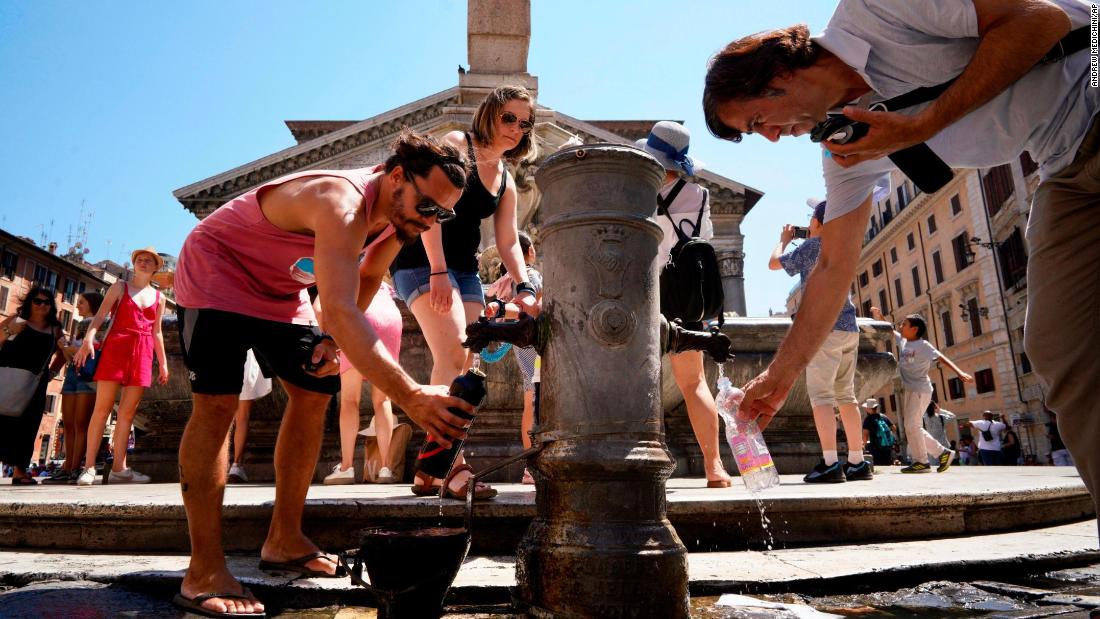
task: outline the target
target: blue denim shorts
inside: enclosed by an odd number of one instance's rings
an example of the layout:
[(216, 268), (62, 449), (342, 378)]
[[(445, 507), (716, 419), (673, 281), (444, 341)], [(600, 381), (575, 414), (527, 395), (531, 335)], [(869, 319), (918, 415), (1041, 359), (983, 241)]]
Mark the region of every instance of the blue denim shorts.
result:
[(79, 376), (75, 366), (69, 363), (66, 368), (64, 380), (61, 392), (63, 394), (80, 394), (85, 393), (92, 394), (96, 394), (96, 383), (83, 381)]
[[(392, 274), (396, 290), (401, 299), (410, 307), (415, 299), (421, 295), (430, 291), (430, 267), (399, 269)], [(463, 302), (477, 303), (484, 306), (484, 295), (481, 281), (477, 272), (467, 272), (448, 269), (448, 274), (452, 287), (457, 289)]]

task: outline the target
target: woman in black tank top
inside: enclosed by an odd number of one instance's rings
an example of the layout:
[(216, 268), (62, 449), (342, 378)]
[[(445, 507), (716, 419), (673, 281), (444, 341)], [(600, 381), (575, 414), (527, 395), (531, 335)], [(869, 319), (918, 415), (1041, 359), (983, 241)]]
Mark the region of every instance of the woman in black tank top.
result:
[[(417, 319), (433, 357), (431, 384), (449, 385), (468, 365), (468, 351), (462, 347), (466, 325), (476, 321), (484, 306), (477, 256), (481, 241), (480, 226), (483, 219), (493, 217), (495, 238), (504, 266), (512, 273), (526, 273), (517, 231), (517, 194), (514, 180), (505, 165), (534, 155), (534, 142), (530, 134), (534, 119), (534, 97), (523, 87), (503, 86), (492, 91), (477, 108), (470, 131), (455, 131), (446, 135), (443, 140), (467, 154), (470, 166), (466, 189), (455, 207), (456, 219), (441, 225), (435, 225), (401, 250), (391, 267), (397, 291)], [(448, 496), (464, 499), (467, 480), (471, 474), (460, 456), (448, 480)], [(419, 474), (414, 481), (413, 492), (419, 494), (437, 493), (440, 482)], [(517, 295), (516, 302), (532, 315), (538, 313), (532, 288), (529, 293)], [(497, 493), (486, 485), (479, 484), (474, 498), (489, 498)], [(522, 291), (531, 286), (525, 280), (516, 286)]]

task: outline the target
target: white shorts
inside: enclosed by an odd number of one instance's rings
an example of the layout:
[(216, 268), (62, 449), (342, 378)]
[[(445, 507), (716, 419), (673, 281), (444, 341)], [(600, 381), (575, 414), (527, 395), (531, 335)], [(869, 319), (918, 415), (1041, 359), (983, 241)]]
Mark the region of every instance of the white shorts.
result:
[(858, 404), (855, 396), (854, 381), (859, 338), (859, 333), (833, 330), (824, 343), (811, 360), (806, 370), (806, 381), (808, 393), (812, 406)]

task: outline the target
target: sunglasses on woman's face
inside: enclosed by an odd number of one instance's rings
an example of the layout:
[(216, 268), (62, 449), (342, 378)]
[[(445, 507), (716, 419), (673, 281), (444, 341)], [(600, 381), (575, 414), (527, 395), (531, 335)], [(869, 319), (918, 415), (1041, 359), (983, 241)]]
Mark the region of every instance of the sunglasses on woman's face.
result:
[(32, 304), (37, 306), (46, 305), (51, 305), (51, 299), (37, 298), (32, 299)]
[(507, 125), (510, 125), (518, 122), (521, 132), (525, 134), (529, 134), (533, 127), (533, 123), (528, 120), (521, 120), (512, 112), (505, 111), (500, 116), (502, 122)]
[(437, 222), (441, 224), (453, 220), (456, 216), (453, 210), (449, 210), (439, 205), (433, 200), (422, 193), (419, 188), (415, 180), (412, 176), (406, 175), (406, 179), (410, 182), (416, 194), (417, 203), (414, 207), (417, 213), (423, 217), (428, 218), (435, 217)]

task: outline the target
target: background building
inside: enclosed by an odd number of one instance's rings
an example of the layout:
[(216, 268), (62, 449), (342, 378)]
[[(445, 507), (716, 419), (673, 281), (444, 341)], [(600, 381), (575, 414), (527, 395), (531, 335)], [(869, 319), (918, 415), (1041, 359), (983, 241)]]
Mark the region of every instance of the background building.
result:
[[(23, 298), (33, 285), (42, 284), (56, 291), (56, 298), (61, 320), (67, 333), (71, 333), (73, 327), (79, 319), (76, 312), (77, 295), (87, 291), (105, 293), (108, 285), (115, 278), (84, 261), (82, 248), (77, 244), (64, 255), (57, 255), (58, 245), (52, 242), (45, 248), (40, 247), (31, 240), (0, 229), (0, 320), (17, 312)], [(60, 455), (60, 393), (63, 376), (50, 381), (47, 391), (46, 408), (36, 439), (35, 461), (44, 462)]]
[[(965, 421), (980, 418), (983, 409), (1002, 413), (1019, 434), (1025, 456), (1046, 464), (1049, 451), (1043, 390), (1023, 350), (1023, 324), (1026, 305), (1026, 278), (1027, 254), (1024, 240), (1029, 204), (1039, 181), (1036, 165), (1025, 152), (1015, 162), (983, 170), (958, 170), (953, 181), (935, 194), (923, 194), (899, 172), (893, 172), (890, 195), (875, 202), (851, 293), (861, 316), (870, 317), (870, 307), (877, 306), (896, 323), (909, 314), (922, 314), (928, 325), (927, 339), (976, 380), (966, 385), (947, 368), (933, 370), (932, 379), (940, 406), (959, 415), (959, 427), (948, 430), (951, 439), (970, 433)], [(885, 412), (897, 419), (899, 381), (877, 394)]]

